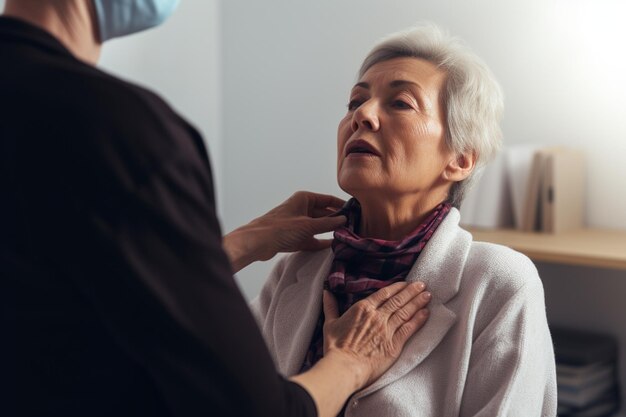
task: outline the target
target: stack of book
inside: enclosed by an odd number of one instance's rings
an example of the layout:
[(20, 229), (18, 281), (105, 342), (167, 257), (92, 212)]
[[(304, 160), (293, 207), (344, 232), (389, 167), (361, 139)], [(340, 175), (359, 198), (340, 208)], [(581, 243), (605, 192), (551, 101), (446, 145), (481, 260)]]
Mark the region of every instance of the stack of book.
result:
[(617, 363), (617, 342), (612, 336), (553, 327), (551, 330), (556, 354), (558, 395), (558, 415), (562, 417), (597, 417), (610, 416), (619, 410), (620, 402)]
[(507, 228), (511, 227), (530, 232), (559, 233), (581, 228), (583, 224), (585, 196), (585, 171), (584, 154), (580, 151), (564, 147), (546, 147), (535, 144), (510, 146), (485, 168), (481, 178), (468, 193), (461, 207), (461, 221), (464, 225), (482, 228)]

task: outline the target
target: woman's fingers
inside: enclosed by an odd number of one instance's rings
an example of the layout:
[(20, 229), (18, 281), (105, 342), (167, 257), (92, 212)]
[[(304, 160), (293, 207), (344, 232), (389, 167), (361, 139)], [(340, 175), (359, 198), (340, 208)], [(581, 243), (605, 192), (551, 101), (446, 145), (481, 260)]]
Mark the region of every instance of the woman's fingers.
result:
[(347, 218), (343, 214), (342, 216), (330, 217), (325, 217), (313, 219), (308, 219), (308, 226), (313, 236), (319, 234), (333, 231), (342, 226), (346, 224)]
[(425, 290), (425, 284), (420, 281), (410, 283), (406, 286), (404, 290), (397, 293), (382, 304), (380, 307), (381, 310), (390, 314), (390, 315), (395, 313), (404, 306), (420, 294)]
[(395, 330), (402, 327), (405, 323), (412, 320), (416, 314), (425, 308), (431, 300), (431, 294), (427, 291), (422, 291), (417, 295), (404, 304), (404, 305), (393, 312), (390, 317), (388, 323), (391, 329)]
[(422, 308), (415, 313), (411, 319), (405, 322), (400, 326), (394, 334), (392, 339), (395, 346), (403, 346), (407, 342), (410, 337), (423, 327), (427, 320), (430, 314), (429, 310), (425, 308)]
[(381, 289), (366, 298), (366, 299), (359, 301), (359, 303), (367, 303), (375, 309), (377, 309), (408, 286), (408, 283), (404, 282), (397, 282)]
[(382, 311), (380, 312), (386, 313), (390, 316), (395, 312), (402, 307), (425, 289), (425, 284), (421, 282), (408, 283), (404, 282), (398, 282), (379, 290), (367, 299), (369, 299), (377, 305), (374, 306)]
[(425, 319), (423, 315), (428, 313), (424, 312), (426, 305), (430, 302), (431, 294), (425, 290), (425, 284), (419, 281), (414, 283), (399, 282), (381, 289), (363, 301), (371, 303), (382, 315), (386, 316), (388, 326), (393, 333), (401, 330), (401, 334), (419, 329), (423, 323), (419, 320), (415, 323), (406, 325), (416, 319)]

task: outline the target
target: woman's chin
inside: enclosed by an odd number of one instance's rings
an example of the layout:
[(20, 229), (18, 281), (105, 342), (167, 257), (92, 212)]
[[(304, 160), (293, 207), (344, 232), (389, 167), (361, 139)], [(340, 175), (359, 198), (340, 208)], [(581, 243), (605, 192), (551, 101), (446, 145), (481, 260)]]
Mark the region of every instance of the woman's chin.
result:
[(345, 180), (339, 179), (338, 184), (341, 189), (352, 197), (353, 197), (360, 201), (363, 197), (368, 196), (370, 197), (377, 192), (377, 187), (373, 184), (369, 183), (366, 181), (358, 181), (352, 177), (350, 180)]

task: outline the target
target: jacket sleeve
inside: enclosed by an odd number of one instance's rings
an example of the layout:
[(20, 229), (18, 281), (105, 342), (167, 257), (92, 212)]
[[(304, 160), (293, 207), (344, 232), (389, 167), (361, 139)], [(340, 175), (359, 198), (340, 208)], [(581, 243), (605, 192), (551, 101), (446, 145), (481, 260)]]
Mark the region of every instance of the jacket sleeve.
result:
[(167, 112), (153, 111), (142, 112), (140, 102), (132, 111), (133, 117), (86, 134), (84, 143), (73, 144), (75, 172), (68, 176), (66, 186), (72, 188), (73, 219), (81, 224), (75, 237), (75, 251), (67, 254), (69, 264), (76, 265), (71, 277), (91, 304), (113, 339), (150, 375), (174, 416), (316, 416), (314, 401), (303, 388), (286, 380), (278, 374), (248, 307), (233, 278), (229, 263), (221, 245), (221, 232), (215, 209), (211, 173), (201, 138), (192, 128)]
[(491, 417), (496, 416), (519, 417), (556, 417), (557, 397), (555, 363), (552, 343), (545, 314), (544, 295), (541, 282), (536, 274), (529, 280), (502, 307), (487, 326), (478, 336), (473, 345), (461, 407), (460, 417)]

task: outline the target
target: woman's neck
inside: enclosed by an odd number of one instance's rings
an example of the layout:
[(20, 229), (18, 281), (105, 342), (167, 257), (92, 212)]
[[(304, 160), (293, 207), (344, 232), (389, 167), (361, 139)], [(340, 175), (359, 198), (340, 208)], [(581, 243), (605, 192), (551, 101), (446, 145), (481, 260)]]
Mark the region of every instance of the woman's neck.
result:
[(95, 9), (92, 1), (78, 0), (62, 0), (52, 1), (30, 0), (7, 0), (3, 15), (20, 19), (47, 31), (55, 37), (79, 59), (93, 65), (97, 63), (100, 55), (101, 47), (98, 36)]
[(407, 197), (394, 199), (382, 198), (377, 199), (373, 198), (358, 199), (361, 206), (361, 215), (359, 227), (359, 233), (360, 237), (374, 238), (392, 241), (396, 241), (401, 240), (408, 235), (420, 225), (430, 214), (437, 206), (445, 200), (446, 196), (432, 196), (428, 198), (411, 197)]

